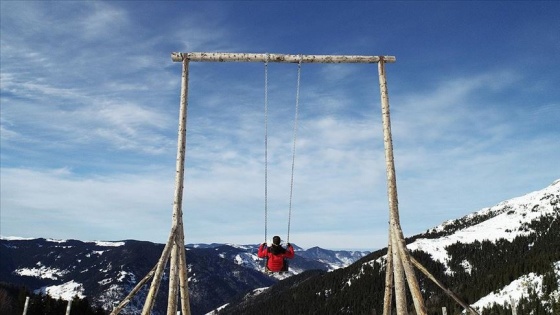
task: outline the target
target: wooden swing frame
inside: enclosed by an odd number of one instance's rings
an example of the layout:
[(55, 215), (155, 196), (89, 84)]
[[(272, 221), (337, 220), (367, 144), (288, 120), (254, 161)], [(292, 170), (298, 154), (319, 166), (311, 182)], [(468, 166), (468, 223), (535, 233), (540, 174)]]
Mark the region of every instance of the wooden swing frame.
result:
[(380, 91), (386, 167), (388, 201), (389, 207), (389, 230), (383, 315), (391, 315), (393, 287), (395, 293), (396, 311), (398, 315), (408, 314), (406, 299), (405, 278), (410, 290), (417, 315), (428, 315), (413, 267), (415, 266), (437, 284), (471, 314), (478, 314), (476, 311), (442, 286), (436, 279), (411, 256), (406, 246), (399, 218), (397, 190), (390, 120), (389, 100), (385, 68), (385, 63), (394, 63), (397, 59), (393, 56), (331, 55), (306, 55), (196, 52), (185, 53), (173, 52), (171, 56), (172, 62), (182, 62), (182, 72), (177, 150), (175, 190), (173, 207), (171, 232), (157, 265), (143, 278), (126, 298), (112, 311), (110, 315), (116, 315), (129, 303), (132, 298), (149, 279), (153, 278), (141, 315), (150, 315), (165, 267), (170, 261), (169, 289), (167, 315), (177, 315), (177, 303), (181, 300), (181, 314), (190, 315), (190, 310), (185, 249), (182, 204), (185, 160), (189, 62), (269, 62), (292, 63), (377, 63)]

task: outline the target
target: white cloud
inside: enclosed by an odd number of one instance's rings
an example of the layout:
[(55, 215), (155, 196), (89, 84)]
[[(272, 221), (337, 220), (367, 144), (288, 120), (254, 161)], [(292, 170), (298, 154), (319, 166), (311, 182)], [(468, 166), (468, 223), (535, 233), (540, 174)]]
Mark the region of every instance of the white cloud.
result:
[(86, 40), (100, 40), (105, 41), (109, 38), (115, 39), (112, 37), (107, 37), (107, 34), (119, 34), (118, 29), (130, 29), (131, 27), (127, 11), (116, 6), (110, 3), (100, 2), (94, 2), (85, 7), (82, 7), (80, 11), (86, 13), (83, 17), (80, 15), (76, 16), (74, 23), (79, 26), (78, 30), (83, 33)]

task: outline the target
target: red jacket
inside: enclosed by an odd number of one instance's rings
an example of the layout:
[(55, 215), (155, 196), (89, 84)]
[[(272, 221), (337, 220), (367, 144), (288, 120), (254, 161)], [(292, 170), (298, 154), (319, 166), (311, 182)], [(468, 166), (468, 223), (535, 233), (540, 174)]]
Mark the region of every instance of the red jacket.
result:
[[(292, 246), (288, 245), (285, 252), (281, 254), (273, 254), (271, 250), (263, 243), (259, 246), (258, 253), (258, 257), (263, 258), (268, 257), (267, 267), (270, 271), (275, 272), (281, 271), (284, 263), (284, 258), (290, 259), (294, 257), (294, 250)], [(275, 246), (277, 245), (272, 245)]]

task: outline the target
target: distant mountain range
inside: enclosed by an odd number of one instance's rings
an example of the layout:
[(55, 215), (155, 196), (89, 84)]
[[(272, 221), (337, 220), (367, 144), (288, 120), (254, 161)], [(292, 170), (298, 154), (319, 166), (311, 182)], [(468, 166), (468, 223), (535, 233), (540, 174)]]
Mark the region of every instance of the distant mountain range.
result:
[[(81, 298), (86, 297), (94, 304), (110, 310), (128, 294), (139, 280), (143, 278), (156, 264), (165, 245), (141, 241), (131, 240), (112, 242), (86, 242), (75, 240), (29, 239), (4, 238), (0, 240), (0, 278), (2, 282), (24, 285), (34, 292), (41, 292), (56, 298), (71, 299), (76, 295)], [(229, 301), (240, 294), (245, 294), (257, 288), (268, 287), (282, 279), (312, 269), (329, 271), (344, 267), (370, 253), (368, 252), (327, 250), (316, 247), (306, 250), (294, 245), (297, 255), (290, 263), (290, 272), (270, 276), (262, 272), (264, 261), (256, 256), (258, 245), (208, 244), (190, 244), (186, 246), (192, 314), (203, 314)], [(137, 295), (137, 296), (121, 314), (136, 314), (141, 311), (149, 285)], [(166, 313), (167, 293), (166, 281), (162, 281), (155, 307), (154, 314), (162, 314)]]
[[(505, 314), (514, 304), (521, 314), (560, 314), (560, 179), (544, 189), (502, 202), (458, 219), (445, 222), (421, 234), (407, 238), (407, 245), (413, 257), (450, 289), (471, 305), (485, 314)], [(260, 271), (263, 262), (256, 257), (257, 245), (210, 244), (188, 244), (187, 250), (191, 314), (263, 314), (263, 308), (269, 314), (382, 314), (386, 248), (372, 253), (327, 250), (316, 247), (304, 250), (296, 246), (297, 255), (290, 265), (292, 272), (272, 278)], [(163, 249), (162, 244), (130, 240), (115, 242), (85, 242), (73, 240), (21, 239), (0, 239), (0, 279), (4, 282), (23, 284), (32, 290), (67, 299), (75, 295), (87, 297), (95, 305), (99, 305), (108, 310), (112, 309), (156, 263)], [(441, 307), (446, 307), (449, 314), (458, 314), (463, 310), (427, 278), (417, 273), (429, 314), (441, 314)], [(145, 300), (147, 288), (139, 294), (121, 314), (138, 314)], [(165, 314), (167, 288), (163, 280), (153, 314)]]

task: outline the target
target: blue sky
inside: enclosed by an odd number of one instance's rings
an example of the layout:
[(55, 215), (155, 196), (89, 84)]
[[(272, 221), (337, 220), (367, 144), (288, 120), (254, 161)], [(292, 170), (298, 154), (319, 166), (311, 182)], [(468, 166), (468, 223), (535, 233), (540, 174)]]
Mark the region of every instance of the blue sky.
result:
[[(405, 234), (409, 236), (501, 201), (546, 187), (560, 177), (560, 60), (560, 2), (387, 2), (175, 1), (65, 2), (1, 1), (1, 236), (94, 240), (138, 239), (164, 243), (170, 231), (174, 186), (181, 65), (170, 60), (171, 52), (235, 52), (295, 54), (392, 55), (398, 60), (387, 69), (401, 223)], [(386, 245), (388, 213), (379, 90), (376, 64), (303, 64), (302, 71), (290, 241), (303, 247), (378, 249)], [(186, 242), (260, 243), (264, 238), (264, 65), (260, 63), (192, 63), (190, 69), (185, 186), (183, 206)], [(269, 64), (268, 237), (277, 234), (286, 239), (289, 201), (292, 137), (297, 67), (293, 64)]]

